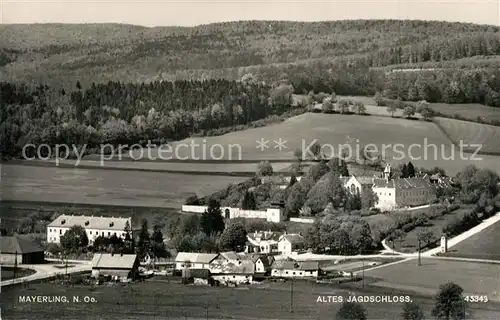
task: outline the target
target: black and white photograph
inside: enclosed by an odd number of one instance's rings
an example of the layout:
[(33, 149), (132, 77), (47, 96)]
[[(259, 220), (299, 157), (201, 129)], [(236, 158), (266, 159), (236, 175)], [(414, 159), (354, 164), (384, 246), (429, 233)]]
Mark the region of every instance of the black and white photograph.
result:
[(4, 0), (0, 0), (0, 320), (125, 320), (142, 319), (213, 320), (217, 319), (266, 320), (500, 320), (500, 0)]

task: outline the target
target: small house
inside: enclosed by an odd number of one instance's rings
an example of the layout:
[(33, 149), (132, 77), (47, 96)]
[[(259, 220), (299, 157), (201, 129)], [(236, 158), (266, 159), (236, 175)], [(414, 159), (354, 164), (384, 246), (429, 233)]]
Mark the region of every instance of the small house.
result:
[(128, 279), (134, 279), (138, 276), (139, 260), (137, 254), (124, 254), (102, 253), (95, 253), (92, 262), (92, 276), (96, 277), (103, 276), (110, 276), (116, 280), (125, 281)]
[(217, 271), (217, 273), (212, 273), (212, 278), (222, 283), (231, 283), (236, 284), (247, 283), (251, 283), (255, 272), (255, 268), (254, 263), (250, 260), (244, 260), (237, 263), (227, 263), (222, 269)]
[(175, 269), (178, 270), (187, 269), (209, 269), (209, 265), (219, 256), (219, 254), (211, 253), (199, 253), (183, 252), (179, 252), (175, 259)]
[(297, 262), (286, 260), (275, 260), (271, 268), (271, 274), (273, 277), (286, 278), (304, 278), (302, 279), (311, 278), (317, 278), (319, 271), (319, 262)]
[(264, 275), (270, 273), (272, 264), (274, 261), (274, 257), (269, 255), (252, 255), (252, 260), (255, 266), (255, 273), (259, 275)]
[(289, 254), (304, 249), (305, 243), (305, 239), (299, 234), (284, 234), (279, 238), (278, 245), (278, 251), (283, 254)]

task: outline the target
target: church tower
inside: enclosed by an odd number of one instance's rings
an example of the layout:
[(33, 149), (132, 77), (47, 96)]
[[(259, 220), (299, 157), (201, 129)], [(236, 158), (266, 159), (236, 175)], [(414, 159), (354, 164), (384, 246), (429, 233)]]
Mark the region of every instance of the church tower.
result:
[(389, 181), (391, 177), (392, 173), (391, 166), (388, 164), (387, 164), (384, 170), (384, 179), (385, 177), (386, 181)]

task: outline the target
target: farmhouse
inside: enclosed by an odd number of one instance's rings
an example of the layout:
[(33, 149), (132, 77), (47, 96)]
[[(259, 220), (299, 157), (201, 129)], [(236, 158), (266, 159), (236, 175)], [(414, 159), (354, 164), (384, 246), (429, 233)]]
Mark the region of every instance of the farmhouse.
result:
[(252, 258), (252, 262), (254, 263), (255, 267), (255, 274), (262, 275), (264, 275), (271, 272), (271, 267), (274, 261), (274, 260), (273, 256), (269, 255), (254, 255)]
[(299, 234), (284, 234), (279, 238), (278, 245), (278, 251), (283, 254), (289, 254), (303, 249), (305, 244), (305, 239)]
[(0, 237), (0, 260), (1, 264), (37, 264), (44, 263), (44, 250), (29, 240), (18, 236), (12, 236), (10, 237)]
[(135, 254), (125, 254), (95, 253), (92, 262), (92, 276), (96, 277), (101, 276), (110, 276), (120, 281), (124, 281), (130, 278), (133, 279), (137, 276), (138, 272), (139, 262), (138, 256)]
[(374, 177), (360, 177), (352, 176), (343, 184), (347, 190), (352, 193), (356, 192), (359, 193), (368, 188), (371, 188), (378, 198), (378, 202), (374, 206), (381, 209), (388, 210), (400, 207), (417, 206), (431, 203), (436, 197), (436, 189), (429, 177), (397, 178), (393, 178), (391, 167), (388, 164), (383, 172), (384, 178)]
[(256, 232), (247, 235), (247, 239), (248, 241), (247, 246), (245, 251), (249, 253), (264, 253), (268, 254), (272, 253), (276, 253), (279, 251), (278, 247), (278, 243), (281, 233), (269, 231), (259, 231), (261, 232), (254, 231)]
[(207, 285), (209, 284), (209, 280), (211, 276), (210, 270), (206, 269), (183, 269), (182, 271), (182, 275), (183, 283), (188, 283), (192, 282), (195, 284)]
[(273, 277), (290, 278), (317, 278), (319, 270), (319, 262), (297, 262), (285, 260), (275, 260), (271, 268), (271, 274)]
[(183, 252), (179, 252), (175, 259), (175, 270), (190, 269), (209, 269), (210, 264), (219, 257), (219, 254), (211, 253), (199, 253)]
[(125, 232), (124, 230), (127, 223), (131, 226), (131, 218), (109, 217), (86, 216), (80, 215), (61, 215), (47, 226), (47, 243), (60, 243), (60, 237), (73, 226), (80, 226), (85, 229), (90, 245), (98, 236), (109, 237), (115, 235), (118, 237), (125, 238)]
[(237, 263), (232, 263), (232, 262), (225, 264), (221, 270), (211, 271), (213, 279), (223, 282), (237, 283), (252, 283), (255, 271), (255, 267), (254, 263), (250, 260), (244, 260)]

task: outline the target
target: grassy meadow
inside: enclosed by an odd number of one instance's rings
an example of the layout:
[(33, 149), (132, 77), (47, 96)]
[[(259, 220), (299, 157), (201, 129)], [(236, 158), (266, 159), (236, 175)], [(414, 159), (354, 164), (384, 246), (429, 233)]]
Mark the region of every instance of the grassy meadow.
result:
[[(2, 294), (5, 305), (2, 309), (3, 315), (11, 319), (24, 319), (36, 316), (49, 319), (148, 319), (243, 319), (248, 320), (267, 319), (324, 320), (334, 318), (341, 304), (337, 302), (318, 302), (318, 297), (329, 296), (341, 296), (345, 299), (352, 294), (353, 287), (357, 285), (356, 294), (370, 296), (379, 295), (409, 295), (412, 300), (420, 304), (428, 316), (433, 306), (432, 298), (388, 289), (368, 288), (362, 289), (360, 284), (350, 286), (318, 284), (304, 281), (294, 281), (293, 297), (290, 293), (291, 286), (290, 282), (280, 283), (264, 283), (256, 285), (233, 288), (183, 285), (159, 278), (154, 278), (145, 282), (122, 286), (73, 286), (69, 292), (67, 287), (58, 284), (42, 283), (30, 285), (30, 294), (58, 296), (65, 295), (72, 301), (73, 296), (89, 296), (95, 299), (96, 303), (62, 303), (58, 304), (18, 303), (18, 296), (26, 294), (23, 287), (7, 287)], [(402, 303), (365, 303), (368, 319), (397, 319), (401, 313)], [(493, 319), (495, 315), (495, 304), (472, 306), (473, 319)], [(293, 314), (289, 311), (293, 300)]]
[(171, 208), (180, 208), (186, 198), (195, 193), (201, 196), (209, 195), (226, 187), (231, 183), (238, 183), (243, 181), (247, 178), (239, 177), (208, 175), (192, 175), (151, 172), (108, 170), (92, 170), (49, 167), (40, 167), (2, 164), (2, 200), (31, 201), (44, 201), (100, 205), (139, 206)]
[[(264, 127), (229, 133), (221, 136), (201, 138), (191, 138), (172, 143), (172, 148), (191, 143), (205, 144), (208, 150), (215, 145), (220, 145), (228, 151), (233, 150), (232, 154), (226, 151), (224, 159), (241, 160), (288, 160), (293, 161), (295, 149), (306, 149), (316, 139), (321, 144), (329, 144), (333, 149), (334, 153), (338, 152), (339, 146), (346, 143), (350, 145), (354, 154), (357, 148), (361, 149), (363, 145), (374, 144), (376, 149), (381, 153), (385, 147), (385, 158), (389, 163), (407, 162), (411, 160), (414, 165), (426, 167), (439, 166), (445, 168), (448, 173), (453, 175), (460, 171), (468, 164), (474, 164), (480, 167), (486, 167), (500, 172), (500, 162), (497, 157), (482, 155), (480, 160), (470, 159), (470, 155), (465, 155), (461, 158), (457, 148), (452, 151), (452, 143), (433, 122), (416, 121), (387, 117), (308, 113), (288, 119), (283, 122)], [(192, 158), (187, 149), (179, 147), (177, 157)], [(259, 140), (268, 141), (267, 147), (262, 151), (256, 147)], [(281, 138), (287, 148), (278, 149), (276, 142)], [(327, 156), (333, 150), (329, 147), (324, 149)], [(412, 145), (416, 145), (410, 152), (408, 148)], [(229, 147), (236, 144), (240, 147)], [(152, 155), (157, 156), (154, 149)], [(193, 155), (199, 157), (202, 153)]]
[[(454, 246), (450, 248), (446, 256), (482, 259), (493, 260), (500, 260), (500, 223), (497, 222), (484, 230), (466, 239)], [(500, 279), (496, 279), (498, 283)]]
[(422, 258), (422, 265), (418, 267), (416, 258), (414, 259), (372, 270), (365, 271), (365, 276), (373, 279), (372, 285), (403, 290), (410, 290), (424, 295), (431, 294), (437, 290), (440, 284), (447, 282), (452, 282), (461, 286), (464, 290), (464, 294), (483, 295), (487, 295), (490, 301), (500, 302), (499, 264), (478, 263), (448, 260), (440, 260), (436, 258)]

